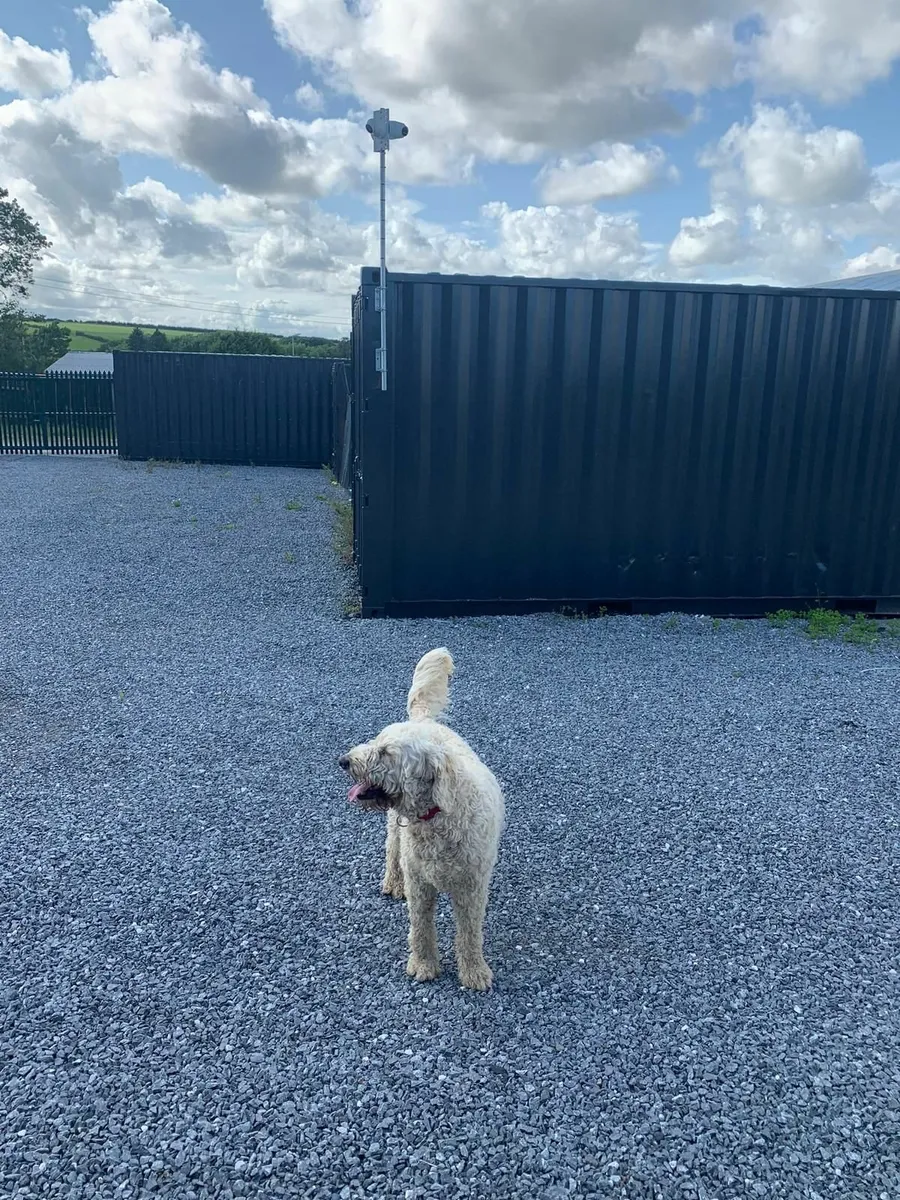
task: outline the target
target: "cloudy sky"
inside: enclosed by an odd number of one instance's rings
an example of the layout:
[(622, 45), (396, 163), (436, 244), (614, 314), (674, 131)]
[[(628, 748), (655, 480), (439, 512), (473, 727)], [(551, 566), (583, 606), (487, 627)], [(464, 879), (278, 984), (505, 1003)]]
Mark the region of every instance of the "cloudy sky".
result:
[(56, 315), (343, 334), (360, 265), (377, 263), (377, 160), (363, 126), (372, 109), (384, 104), (412, 130), (389, 154), (389, 266), (397, 270), (617, 278), (799, 283), (900, 266), (899, 0), (166, 0), (93, 0), (4, 0), (0, 17), (0, 182), (16, 195), (54, 241), (52, 256), (40, 269), (30, 305)]

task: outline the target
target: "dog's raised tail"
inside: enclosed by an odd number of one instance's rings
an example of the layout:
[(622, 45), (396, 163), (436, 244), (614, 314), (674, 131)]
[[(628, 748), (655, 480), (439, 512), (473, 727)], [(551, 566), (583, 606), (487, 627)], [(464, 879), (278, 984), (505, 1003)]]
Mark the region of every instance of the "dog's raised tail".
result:
[(453, 660), (449, 651), (442, 647), (431, 650), (420, 659), (415, 670), (407, 701), (407, 711), (410, 720), (436, 719), (445, 711), (449, 702), (449, 681), (454, 669)]

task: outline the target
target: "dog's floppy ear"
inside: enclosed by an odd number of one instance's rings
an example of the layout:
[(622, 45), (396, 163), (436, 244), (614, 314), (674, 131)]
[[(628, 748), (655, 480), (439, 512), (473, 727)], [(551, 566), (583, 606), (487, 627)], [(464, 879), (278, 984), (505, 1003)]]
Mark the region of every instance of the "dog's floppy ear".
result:
[(442, 747), (430, 739), (422, 739), (404, 751), (404, 795), (417, 810), (430, 807), (433, 803), (433, 794), (442, 774), (446, 768), (446, 756)]

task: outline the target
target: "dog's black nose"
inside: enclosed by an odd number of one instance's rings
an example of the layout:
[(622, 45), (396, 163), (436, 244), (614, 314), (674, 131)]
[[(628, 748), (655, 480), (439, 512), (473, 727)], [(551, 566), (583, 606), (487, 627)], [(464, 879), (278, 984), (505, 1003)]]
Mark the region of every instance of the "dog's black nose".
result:
[(347, 771), (350, 765), (350, 760), (348, 755), (342, 755), (338, 760), (338, 766), (343, 770)]

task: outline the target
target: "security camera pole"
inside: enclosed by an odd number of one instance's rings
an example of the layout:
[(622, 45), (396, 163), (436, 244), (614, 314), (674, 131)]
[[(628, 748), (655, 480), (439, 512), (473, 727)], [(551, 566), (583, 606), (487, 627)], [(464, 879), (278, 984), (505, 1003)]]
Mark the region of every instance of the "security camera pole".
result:
[(381, 374), (381, 391), (387, 391), (387, 331), (386, 308), (387, 299), (385, 194), (386, 190), (386, 154), (390, 146), (390, 141), (407, 137), (408, 127), (401, 122), (389, 120), (389, 109), (383, 108), (374, 112), (366, 127), (373, 139), (374, 149), (380, 156), (380, 285), (376, 292), (376, 311), (380, 311), (380, 348), (376, 350), (376, 370)]

